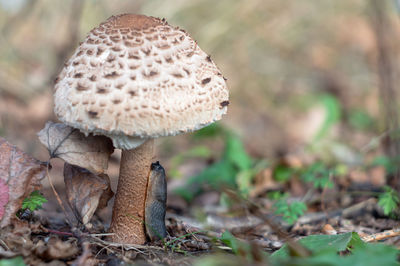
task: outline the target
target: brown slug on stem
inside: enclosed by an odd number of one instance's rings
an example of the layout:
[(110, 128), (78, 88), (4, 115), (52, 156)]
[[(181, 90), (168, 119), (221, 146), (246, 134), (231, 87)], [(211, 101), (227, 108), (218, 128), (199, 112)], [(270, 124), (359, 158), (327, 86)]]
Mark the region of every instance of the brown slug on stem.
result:
[(158, 240), (166, 237), (167, 234), (165, 224), (166, 205), (167, 195), (167, 187), (164, 168), (158, 162), (152, 163), (148, 181), (146, 196), (145, 207), (145, 226), (147, 235), (151, 241)]

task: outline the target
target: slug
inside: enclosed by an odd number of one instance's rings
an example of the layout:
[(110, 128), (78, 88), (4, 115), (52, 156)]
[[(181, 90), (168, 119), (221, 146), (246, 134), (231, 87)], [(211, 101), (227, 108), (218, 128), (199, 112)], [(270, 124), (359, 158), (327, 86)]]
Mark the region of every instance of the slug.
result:
[(145, 226), (147, 235), (150, 239), (152, 241), (158, 240), (166, 237), (167, 233), (165, 223), (166, 206), (167, 194), (167, 187), (164, 168), (160, 164), (158, 161), (156, 163), (152, 163), (147, 186), (145, 206)]

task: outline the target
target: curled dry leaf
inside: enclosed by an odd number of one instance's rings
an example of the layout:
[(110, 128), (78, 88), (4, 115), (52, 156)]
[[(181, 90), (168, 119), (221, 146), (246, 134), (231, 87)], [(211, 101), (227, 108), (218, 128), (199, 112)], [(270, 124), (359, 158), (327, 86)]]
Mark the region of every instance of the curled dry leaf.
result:
[(68, 163), (82, 167), (83, 167), (94, 173), (103, 173), (108, 167), (108, 160), (114, 149), (111, 140), (104, 136), (94, 136), (92, 135), (86, 136), (78, 130), (63, 124), (51, 122), (50, 121), (46, 123), (45, 128), (38, 133), (38, 137), (42, 144), (46, 146), (52, 158), (57, 157), (62, 159)]
[(33, 158), (15, 146), (11, 145), (4, 139), (0, 137), (0, 229), (10, 224), (14, 218), (17, 212), (21, 207), (23, 200), (31, 194), (35, 190), (39, 190), (41, 186), (40, 182), (46, 175), (46, 164)]
[(67, 200), (75, 215), (80, 218), (84, 225), (89, 222), (97, 208), (104, 208), (113, 195), (110, 185), (110, 181), (108, 175), (102, 174), (96, 175), (83, 168), (65, 163), (64, 168), (64, 180), (66, 187)]

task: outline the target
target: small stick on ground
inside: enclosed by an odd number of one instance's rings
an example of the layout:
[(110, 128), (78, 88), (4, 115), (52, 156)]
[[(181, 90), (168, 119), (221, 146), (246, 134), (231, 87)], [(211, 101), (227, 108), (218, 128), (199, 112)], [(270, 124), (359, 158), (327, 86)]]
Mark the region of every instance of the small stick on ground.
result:
[(72, 223), (69, 219), (66, 211), (63, 205), (59, 195), (56, 190), (53, 184), (49, 174), (49, 169), (50, 161), (48, 161), (47, 164), (46, 171), (46, 175), (48, 179), (50, 185), (54, 194), (55, 195), (59, 205), (61, 208), (64, 214), (68, 224), (69, 224), (71, 227)]
[(360, 238), (365, 242), (370, 242), (383, 240), (400, 235), (400, 228), (394, 228), (396, 229), (389, 230), (374, 234), (362, 237)]
[(361, 202), (351, 206), (344, 209), (335, 210), (328, 213), (322, 212), (316, 213), (312, 213), (304, 215), (298, 219), (297, 223), (301, 225), (305, 224), (309, 224), (319, 222), (327, 219), (332, 218), (339, 216), (341, 216), (344, 218), (353, 216), (372, 205), (376, 205), (376, 200), (375, 198), (371, 198), (369, 199)]

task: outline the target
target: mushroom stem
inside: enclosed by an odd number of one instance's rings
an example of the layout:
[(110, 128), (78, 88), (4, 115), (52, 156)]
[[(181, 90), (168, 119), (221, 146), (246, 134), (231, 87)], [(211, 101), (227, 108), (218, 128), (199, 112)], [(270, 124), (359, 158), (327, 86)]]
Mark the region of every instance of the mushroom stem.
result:
[(148, 179), (153, 156), (153, 149), (154, 139), (149, 139), (137, 148), (129, 150), (122, 150), (122, 154), (120, 166), (120, 171), (117, 191), (115, 199), (110, 230), (113, 234), (110, 239), (115, 242), (129, 244), (143, 244), (146, 240), (144, 223), (145, 201)]

